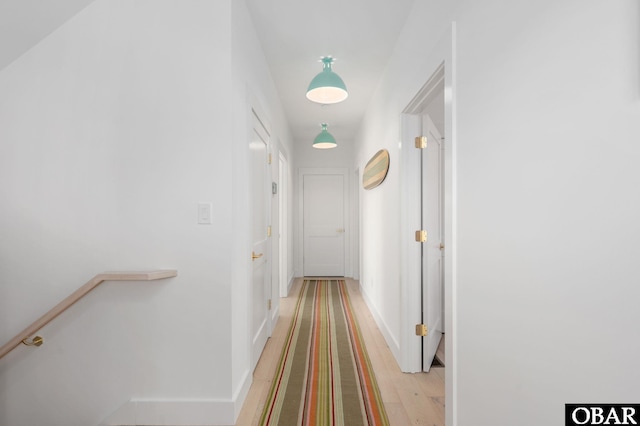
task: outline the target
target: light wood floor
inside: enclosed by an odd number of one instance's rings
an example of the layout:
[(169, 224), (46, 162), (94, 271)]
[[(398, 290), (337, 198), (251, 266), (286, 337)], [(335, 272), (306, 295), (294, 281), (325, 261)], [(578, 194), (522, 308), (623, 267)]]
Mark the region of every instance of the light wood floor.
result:
[[(349, 293), (378, 383), (389, 419), (392, 426), (416, 425), (445, 426), (444, 415), (444, 367), (434, 367), (427, 373), (406, 374), (401, 372), (392, 354), (379, 330), (360, 293), (357, 281), (346, 279)], [(258, 425), (277, 365), (292, 316), (293, 311), (302, 282), (301, 278), (295, 281), (290, 296), (280, 300), (280, 318), (267, 344), (254, 372), (254, 380), (244, 404), (236, 425), (241, 426)]]

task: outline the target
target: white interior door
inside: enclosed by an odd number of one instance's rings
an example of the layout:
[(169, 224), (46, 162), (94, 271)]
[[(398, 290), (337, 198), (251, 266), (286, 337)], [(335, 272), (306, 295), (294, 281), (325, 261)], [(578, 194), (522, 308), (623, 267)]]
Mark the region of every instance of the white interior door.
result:
[(260, 357), (270, 333), (270, 326), (269, 303), (271, 296), (271, 287), (270, 252), (268, 230), (269, 222), (271, 189), (268, 156), (269, 135), (263, 125), (257, 117), (253, 114), (253, 123), (249, 148), (251, 157), (252, 194), (252, 239), (253, 243), (252, 252), (252, 264), (253, 274), (251, 292), (252, 309), (251, 316), (252, 347), (251, 362), (254, 369)]
[(343, 174), (304, 174), (303, 179), (303, 238), (304, 242), (303, 275), (308, 276), (345, 276), (345, 188), (347, 177)]
[(427, 230), (427, 242), (423, 243), (422, 252), (422, 317), (423, 324), (427, 325), (428, 333), (423, 339), (423, 371), (429, 371), (442, 336), (443, 328), (443, 298), (444, 292), (443, 281), (443, 149), (441, 136), (428, 115), (423, 116), (423, 135), (427, 136), (427, 148), (422, 150), (422, 229)]

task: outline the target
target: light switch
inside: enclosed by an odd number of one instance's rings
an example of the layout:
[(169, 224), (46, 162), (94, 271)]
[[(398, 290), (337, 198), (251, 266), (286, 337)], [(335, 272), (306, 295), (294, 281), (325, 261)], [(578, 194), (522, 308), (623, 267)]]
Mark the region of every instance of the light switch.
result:
[(212, 203), (198, 203), (198, 224), (212, 224)]

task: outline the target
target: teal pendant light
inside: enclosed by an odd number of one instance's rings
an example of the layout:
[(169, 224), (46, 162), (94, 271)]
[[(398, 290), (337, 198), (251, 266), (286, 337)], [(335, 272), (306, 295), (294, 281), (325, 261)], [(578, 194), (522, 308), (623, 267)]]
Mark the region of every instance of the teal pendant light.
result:
[(312, 147), (320, 149), (327, 149), (336, 147), (337, 145), (335, 138), (327, 131), (327, 126), (326, 122), (321, 124), (322, 130), (315, 138)]
[(307, 90), (306, 97), (311, 101), (323, 104), (332, 104), (340, 102), (346, 99), (348, 95), (346, 86), (341, 78), (336, 73), (332, 71), (331, 64), (335, 61), (331, 56), (322, 57), (323, 66), (323, 70), (313, 78)]

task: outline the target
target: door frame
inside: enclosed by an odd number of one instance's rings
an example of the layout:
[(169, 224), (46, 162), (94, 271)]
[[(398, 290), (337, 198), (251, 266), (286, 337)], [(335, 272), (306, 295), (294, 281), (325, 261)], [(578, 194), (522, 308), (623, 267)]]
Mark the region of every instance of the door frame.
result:
[(288, 219), (289, 211), (289, 186), (287, 177), (289, 176), (289, 168), (287, 158), (284, 152), (281, 149), (278, 154), (278, 162), (279, 166), (277, 187), (279, 208), (278, 211), (279, 269), (279, 293), (280, 297), (287, 297), (289, 289), (289, 267), (288, 263), (289, 257), (289, 249), (288, 245), (289, 237), (289, 217)]
[[(266, 153), (264, 174), (265, 184), (263, 188), (265, 199), (265, 212), (267, 226), (271, 226), (272, 216), (272, 198), (270, 188), (270, 183), (272, 179), (272, 165), (267, 160), (272, 150), (271, 133), (271, 129), (268, 121), (266, 121), (265, 116), (258, 107), (254, 106), (251, 108), (249, 132), (251, 136), (254, 131), (254, 123), (257, 121), (262, 127), (266, 134)], [(265, 300), (263, 301), (266, 306), (268, 300), (273, 299), (272, 268), (272, 247), (273, 239), (271, 236), (267, 236), (265, 244), (264, 256), (265, 264)], [(255, 368), (260, 357), (260, 354), (254, 354), (254, 338), (252, 321), (253, 305), (252, 302), (248, 313), (249, 324), (250, 362), (251, 371)], [(267, 310), (265, 329), (267, 341), (271, 335), (273, 328), (273, 322), (272, 311)], [(255, 283), (253, 281), (253, 263), (252, 261), (250, 273), (249, 300), (253, 302), (253, 291)], [(251, 244), (253, 249), (253, 235), (251, 230)], [(251, 208), (251, 215), (255, 214), (253, 208)], [(250, 206), (253, 201), (250, 194)], [(264, 352), (264, 345), (260, 350)]]
[(361, 268), (360, 261), (361, 233), (360, 229), (361, 223), (361, 211), (360, 207), (361, 203), (360, 197), (361, 195), (359, 190), (360, 184), (360, 169), (359, 167), (354, 170), (354, 180), (351, 186), (352, 193), (350, 198), (353, 202), (353, 206), (351, 210), (352, 234), (352, 243), (351, 254), (352, 252), (351, 272), (350, 276), (355, 280), (359, 280)]
[(351, 240), (350, 220), (349, 219), (350, 203), (349, 168), (300, 168), (298, 171), (298, 186), (297, 190), (298, 200), (298, 219), (297, 223), (298, 239), (298, 250), (296, 250), (297, 257), (296, 262), (298, 276), (303, 276), (304, 272), (304, 184), (304, 175), (342, 175), (344, 184), (343, 191), (343, 197), (344, 209), (343, 214), (345, 231), (344, 236), (345, 276), (351, 271), (351, 258), (350, 254)]
[(419, 198), (420, 156), (415, 154), (414, 138), (421, 134), (421, 114), (429, 99), (430, 93), (440, 82), (440, 77), (444, 82), (444, 114), (445, 118), (444, 133), (445, 140), (444, 147), (444, 260), (445, 358), (445, 420), (447, 426), (457, 426), (457, 389), (456, 385), (458, 374), (457, 349), (457, 228), (457, 170), (456, 95), (456, 25), (454, 21), (439, 39), (422, 66), (423, 74), (429, 77), (423, 87), (416, 90), (415, 95), (401, 114), (401, 179), (404, 185), (400, 200), (401, 218), (401, 305), (400, 368), (406, 372), (416, 372), (421, 370), (421, 340), (415, 336), (415, 325), (420, 321), (420, 304), (415, 302), (420, 300), (421, 268), (420, 244), (416, 243), (413, 233), (420, 227)]

